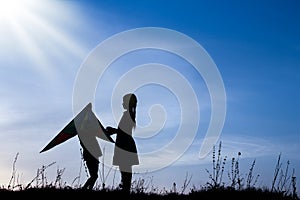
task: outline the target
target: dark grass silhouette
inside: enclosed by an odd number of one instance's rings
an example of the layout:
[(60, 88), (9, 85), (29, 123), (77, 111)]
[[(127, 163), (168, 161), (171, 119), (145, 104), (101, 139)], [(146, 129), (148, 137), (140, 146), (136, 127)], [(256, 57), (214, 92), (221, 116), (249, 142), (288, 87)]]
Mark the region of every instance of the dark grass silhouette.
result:
[[(148, 193), (134, 193), (134, 192), (127, 196), (127, 199), (147, 199), (151, 200), (160, 199), (205, 199), (218, 199), (216, 198), (225, 199), (265, 199), (275, 199), (292, 200), (297, 199), (290, 196), (286, 196), (280, 193), (275, 192), (271, 192), (267, 190), (256, 189), (242, 190), (234, 190), (226, 188), (221, 189), (215, 189), (194, 191), (187, 194), (169, 193), (164, 194)], [(125, 197), (122, 191), (118, 190), (87, 190), (68, 188), (55, 188), (48, 187), (44, 188), (30, 188), (25, 190), (13, 191), (5, 189), (1, 189), (0, 192), (1, 196), (5, 196), (11, 198), (39, 198), (37, 199), (46, 198), (83, 198), (87, 198), (90, 196), (94, 196), (98, 198), (115, 198), (121, 196)]]
[[(296, 184), (295, 169), (291, 170), (289, 161), (284, 165), (281, 160), (281, 154), (279, 154), (275, 167), (273, 181), (272, 179), (271, 188), (260, 188), (256, 186), (257, 181), (261, 175), (255, 175), (254, 171), (256, 160), (252, 162), (247, 173), (243, 175), (240, 171), (240, 158), (241, 154), (239, 151), (237, 158), (231, 158), (230, 167), (229, 171), (224, 170), (228, 160), (227, 156), (222, 156), (221, 151), (222, 143), (220, 142), (217, 149), (213, 146), (212, 159), (212, 166), (211, 170), (205, 169), (208, 174), (208, 180), (206, 184), (197, 189), (195, 186), (189, 187), (192, 176), (187, 173), (182, 187), (177, 187), (176, 183), (173, 183), (173, 187), (168, 190), (158, 190), (152, 183), (152, 179), (140, 178), (132, 181), (131, 193), (128, 195), (124, 194), (120, 188), (109, 187), (104, 183), (111, 170), (110, 168), (106, 175), (103, 168), (100, 174), (101, 183), (92, 190), (82, 189), (79, 183), (80, 177), (76, 177), (70, 186), (62, 180), (64, 169), (57, 169), (57, 174), (54, 181), (49, 181), (44, 172), (56, 162), (43, 166), (37, 170), (37, 175), (26, 185), (19, 183), (16, 167), (16, 162), (19, 155), (18, 152), (13, 163), (12, 175), (7, 187), (0, 187), (0, 197), (3, 196), (11, 198), (57, 198), (87, 198), (90, 196), (95, 196), (95, 198), (115, 198), (121, 196), (128, 199), (143, 199), (147, 200), (164, 199), (176, 199), (180, 200), (191, 199), (200, 199), (202, 200), (219, 198), (220, 199), (252, 199), (299, 200), (296, 189)], [(225, 184), (224, 178), (227, 174), (228, 180)]]

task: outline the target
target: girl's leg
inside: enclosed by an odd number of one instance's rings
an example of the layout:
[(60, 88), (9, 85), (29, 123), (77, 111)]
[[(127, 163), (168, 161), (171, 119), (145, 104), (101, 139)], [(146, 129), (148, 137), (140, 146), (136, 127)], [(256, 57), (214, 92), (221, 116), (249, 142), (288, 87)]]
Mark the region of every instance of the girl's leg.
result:
[(122, 190), (127, 193), (131, 193), (130, 192), (132, 177), (132, 166), (120, 166), (121, 177), (122, 185)]

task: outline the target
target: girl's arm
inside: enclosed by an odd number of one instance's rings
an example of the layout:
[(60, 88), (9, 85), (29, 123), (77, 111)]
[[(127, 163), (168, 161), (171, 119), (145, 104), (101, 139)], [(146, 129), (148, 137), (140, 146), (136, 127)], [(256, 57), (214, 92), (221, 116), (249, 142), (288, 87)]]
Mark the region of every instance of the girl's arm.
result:
[(118, 129), (108, 126), (107, 128), (106, 126), (106, 132), (110, 135), (116, 134), (118, 131)]

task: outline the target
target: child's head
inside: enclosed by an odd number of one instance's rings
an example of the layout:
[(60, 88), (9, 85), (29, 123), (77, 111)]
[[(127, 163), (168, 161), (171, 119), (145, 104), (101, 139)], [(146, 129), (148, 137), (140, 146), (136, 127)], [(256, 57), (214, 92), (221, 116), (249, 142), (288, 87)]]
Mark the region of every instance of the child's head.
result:
[(137, 98), (133, 93), (129, 93), (123, 96), (123, 105), (124, 109), (128, 110), (131, 118), (133, 122), (133, 127), (131, 128), (135, 128), (136, 124), (136, 119), (135, 121), (136, 116), (136, 112)]
[(124, 109), (128, 110), (132, 109), (135, 109), (136, 108), (137, 100), (136, 96), (132, 93), (129, 93), (123, 96), (123, 105)]

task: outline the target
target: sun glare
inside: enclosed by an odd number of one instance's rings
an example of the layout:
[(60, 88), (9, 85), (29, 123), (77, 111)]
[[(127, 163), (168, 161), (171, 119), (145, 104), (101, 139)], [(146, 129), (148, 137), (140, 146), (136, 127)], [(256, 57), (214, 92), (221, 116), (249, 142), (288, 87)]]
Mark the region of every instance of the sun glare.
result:
[(15, 55), (9, 55), (9, 52), (15, 52), (16, 48), (27, 60), (31, 62), (30, 67), (43, 75), (50, 76), (55, 70), (53, 62), (57, 61), (60, 59), (66, 59), (62, 55), (69, 54), (76, 57), (84, 55), (81, 47), (72, 39), (70, 30), (65, 28), (65, 24), (69, 27), (76, 26), (80, 20), (77, 15), (79, 14), (70, 6), (73, 2), (46, 0), (0, 0), (0, 47), (1, 45), (0, 53), (4, 53), (6, 57), (17, 56)]
[(12, 20), (18, 17), (22, 17), (22, 13), (26, 12), (28, 11), (25, 11), (29, 9), (28, 5), (29, 6), (31, 1), (27, 0), (0, 0), (0, 20), (3, 21), (8, 20)]

